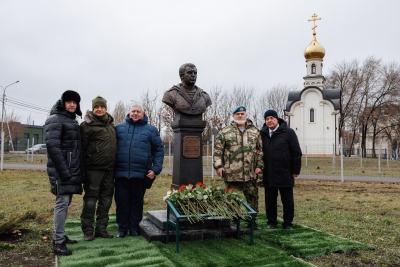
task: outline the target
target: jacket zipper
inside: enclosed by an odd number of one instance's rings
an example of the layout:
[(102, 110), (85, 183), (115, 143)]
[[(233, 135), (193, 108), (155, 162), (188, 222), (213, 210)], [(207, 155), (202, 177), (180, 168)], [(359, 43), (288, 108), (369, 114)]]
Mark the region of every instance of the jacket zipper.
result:
[(69, 152), (69, 157), (70, 155), (69, 160), (69, 164), (68, 168), (72, 167), (71, 166), (72, 156), (72, 152)]
[[(132, 143), (132, 141), (135, 133), (135, 129), (136, 125), (134, 125), (133, 128), (132, 137), (131, 137), (129, 149), (128, 154), (129, 155), (128, 160), (129, 158), (128, 165), (128, 177), (127, 177), (129, 180), (130, 176), (129, 178), (130, 174), (130, 161), (131, 163), (130, 159), (131, 153), (130, 154)], [(129, 127), (128, 129), (128, 135), (129, 133)]]

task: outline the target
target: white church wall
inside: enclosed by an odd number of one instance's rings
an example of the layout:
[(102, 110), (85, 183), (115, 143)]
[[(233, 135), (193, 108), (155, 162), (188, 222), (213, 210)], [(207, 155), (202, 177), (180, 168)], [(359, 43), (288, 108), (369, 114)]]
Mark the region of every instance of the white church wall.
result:
[[(292, 109), (293, 116), (291, 122), (291, 126), (297, 133), (301, 147), (304, 154), (315, 155), (323, 155), (328, 156), (335, 152), (334, 148), (335, 144), (338, 145), (337, 140), (335, 143), (335, 116), (333, 115), (334, 109), (333, 105), (329, 102), (324, 100), (321, 91), (316, 89), (311, 88), (303, 92), (301, 100), (298, 104), (293, 106)], [(314, 122), (310, 121), (310, 110), (314, 109)], [(299, 119), (293, 119), (295, 118), (301, 118)]]

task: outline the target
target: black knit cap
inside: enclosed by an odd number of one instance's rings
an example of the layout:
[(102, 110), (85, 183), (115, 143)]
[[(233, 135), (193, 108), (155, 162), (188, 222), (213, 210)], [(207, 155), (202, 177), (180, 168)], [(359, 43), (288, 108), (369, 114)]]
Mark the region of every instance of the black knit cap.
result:
[(264, 118), (265, 120), (268, 116), (272, 116), (275, 117), (278, 121), (279, 119), (277, 112), (274, 110), (267, 110), (264, 114)]

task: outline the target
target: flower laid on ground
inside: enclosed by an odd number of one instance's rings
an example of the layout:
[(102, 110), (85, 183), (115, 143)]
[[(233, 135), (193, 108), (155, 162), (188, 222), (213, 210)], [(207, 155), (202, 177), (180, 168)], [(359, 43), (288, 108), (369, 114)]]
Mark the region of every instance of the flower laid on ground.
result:
[(243, 199), (244, 201), (244, 196), (241, 191), (230, 188), (223, 188), (219, 186), (214, 186), (206, 185), (199, 181), (196, 185), (186, 184), (181, 185), (178, 189), (171, 188), (163, 199), (164, 201), (168, 200), (178, 209), (180, 213), (185, 215), (191, 223), (204, 220), (204, 215), (211, 217), (226, 217), (232, 219), (238, 219), (236, 218), (247, 219), (251, 218), (246, 209), (242, 204)]

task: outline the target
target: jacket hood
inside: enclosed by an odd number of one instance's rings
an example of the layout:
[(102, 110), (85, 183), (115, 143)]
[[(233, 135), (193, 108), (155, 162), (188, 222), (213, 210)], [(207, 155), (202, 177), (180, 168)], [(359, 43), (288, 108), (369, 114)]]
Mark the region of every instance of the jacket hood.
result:
[[(89, 124), (91, 124), (95, 122), (97, 122), (101, 123), (101, 122), (97, 120), (93, 114), (93, 112), (89, 110), (87, 110), (85, 115), (84, 117), (84, 121)], [(108, 118), (108, 124), (112, 123), (114, 120), (112, 116), (107, 112)]]
[(129, 112), (126, 116), (126, 122), (130, 124), (139, 125), (143, 125), (148, 123), (148, 118), (146, 114), (145, 113), (143, 118), (138, 120), (136, 123), (134, 122), (133, 121), (129, 116)]
[(76, 115), (81, 116), (82, 116), (82, 112), (81, 112), (79, 104), (77, 104), (77, 108), (74, 114), (66, 111), (64, 101), (61, 99), (59, 99), (53, 106), (51, 109), (50, 114), (50, 115), (57, 114), (63, 114), (72, 118), (73, 119), (77, 118), (76, 117)]

